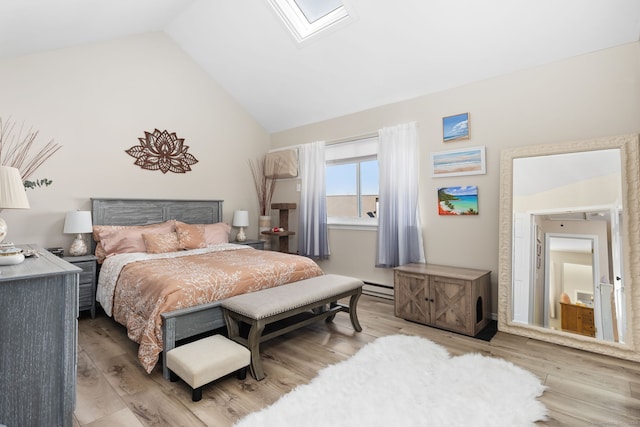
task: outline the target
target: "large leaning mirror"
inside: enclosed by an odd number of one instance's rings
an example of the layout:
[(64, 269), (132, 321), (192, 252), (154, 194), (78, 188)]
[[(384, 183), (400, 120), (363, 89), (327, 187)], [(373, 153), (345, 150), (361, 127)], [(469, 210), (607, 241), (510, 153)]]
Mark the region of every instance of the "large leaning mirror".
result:
[(498, 328), (502, 331), (640, 362), (640, 316), (634, 316), (634, 308), (640, 310), (640, 206), (639, 135), (624, 135), (614, 137), (547, 145), (520, 147), (503, 151), (501, 158), (499, 286)]

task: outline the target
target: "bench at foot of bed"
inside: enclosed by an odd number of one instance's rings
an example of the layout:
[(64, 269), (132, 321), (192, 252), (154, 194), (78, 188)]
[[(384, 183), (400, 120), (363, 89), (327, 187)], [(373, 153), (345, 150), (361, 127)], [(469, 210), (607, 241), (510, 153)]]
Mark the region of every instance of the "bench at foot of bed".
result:
[[(251, 373), (257, 381), (265, 377), (260, 358), (259, 349), (260, 343), (307, 325), (320, 319), (332, 320), (339, 311), (349, 313), (354, 330), (358, 332), (362, 330), (357, 317), (357, 302), (362, 292), (363, 281), (351, 277), (329, 274), (255, 292), (235, 296), (222, 301), (223, 312), (228, 331), (229, 338), (246, 346), (251, 351)], [(251, 326), (246, 338), (241, 335), (241, 327), (243, 323)], [(350, 296), (349, 305), (340, 304), (336, 301)], [(268, 325), (274, 326), (273, 330), (265, 329)]]

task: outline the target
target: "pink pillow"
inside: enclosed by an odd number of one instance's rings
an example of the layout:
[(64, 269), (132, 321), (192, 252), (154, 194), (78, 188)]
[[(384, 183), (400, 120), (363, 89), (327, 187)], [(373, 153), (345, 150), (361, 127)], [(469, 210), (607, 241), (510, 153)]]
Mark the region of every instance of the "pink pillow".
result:
[(207, 247), (204, 234), (205, 227), (204, 224), (187, 224), (176, 220), (176, 230), (179, 246), (184, 249), (195, 249)]
[(166, 233), (141, 233), (148, 253), (162, 253), (179, 251), (180, 249), (178, 242), (178, 237), (176, 232), (170, 232)]
[(97, 261), (99, 264), (103, 263), (107, 255), (102, 244), (99, 240), (96, 244), (95, 253), (96, 258), (97, 256)]
[[(104, 228), (98, 231), (98, 240), (102, 243), (106, 256), (123, 253), (142, 252), (147, 252), (142, 233), (167, 233), (175, 231), (175, 219), (161, 223), (153, 224), (142, 226), (111, 226), (111, 228)], [(94, 235), (97, 234), (94, 227)]]
[(231, 228), (229, 224), (221, 222), (213, 224), (204, 224), (204, 236), (207, 246), (218, 244), (227, 243), (229, 242), (229, 235)]

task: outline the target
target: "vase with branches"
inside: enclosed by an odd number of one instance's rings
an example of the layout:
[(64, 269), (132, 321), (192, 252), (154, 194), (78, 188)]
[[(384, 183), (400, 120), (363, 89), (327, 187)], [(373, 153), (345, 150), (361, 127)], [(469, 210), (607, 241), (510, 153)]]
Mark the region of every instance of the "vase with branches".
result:
[(269, 171), (265, 171), (265, 157), (249, 161), (249, 163), (253, 178), (256, 192), (258, 197), (259, 211), (259, 216), (269, 216), (271, 204), (276, 185), (276, 179), (277, 173), (274, 172), (279, 170), (279, 165), (278, 161), (273, 167), (273, 173), (269, 173)]
[(25, 188), (33, 188), (52, 185), (52, 181), (48, 179), (27, 180), (37, 169), (56, 152), (62, 147), (52, 140), (35, 152), (35, 141), (39, 132), (31, 129), (25, 132), (23, 124), (16, 130), (16, 122), (11, 119), (3, 120), (0, 116), (0, 165), (17, 168), (20, 172)]

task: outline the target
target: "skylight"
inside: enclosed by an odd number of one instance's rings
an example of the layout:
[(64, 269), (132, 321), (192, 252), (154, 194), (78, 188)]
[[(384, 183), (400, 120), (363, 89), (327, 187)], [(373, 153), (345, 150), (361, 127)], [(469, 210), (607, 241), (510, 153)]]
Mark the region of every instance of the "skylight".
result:
[(298, 43), (300, 43), (333, 26), (341, 22), (348, 22), (350, 18), (342, 0), (270, 0), (268, 1), (283, 21)]

